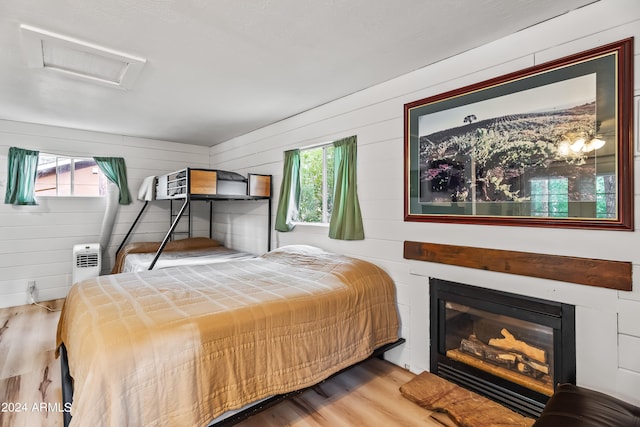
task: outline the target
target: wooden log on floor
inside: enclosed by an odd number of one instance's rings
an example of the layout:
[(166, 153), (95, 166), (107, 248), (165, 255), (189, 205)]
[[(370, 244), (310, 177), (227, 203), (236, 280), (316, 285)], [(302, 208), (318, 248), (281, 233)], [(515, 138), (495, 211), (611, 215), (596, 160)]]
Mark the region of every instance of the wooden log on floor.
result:
[(428, 410), (447, 413), (451, 419), (461, 426), (497, 426), (528, 427), (532, 425), (535, 420), (521, 415), (491, 400), (456, 385), (446, 380), (428, 372), (424, 372), (399, 388), (403, 396)]

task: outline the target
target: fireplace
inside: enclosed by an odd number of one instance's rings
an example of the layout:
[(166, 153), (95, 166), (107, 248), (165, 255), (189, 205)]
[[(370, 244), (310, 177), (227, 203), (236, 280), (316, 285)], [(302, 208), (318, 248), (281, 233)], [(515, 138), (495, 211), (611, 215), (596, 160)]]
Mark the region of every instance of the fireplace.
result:
[(430, 364), (431, 372), (466, 388), (490, 398), (519, 413), (537, 418), (558, 383), (575, 383), (575, 308), (571, 305), (430, 278), (430, 331), (431, 335)]

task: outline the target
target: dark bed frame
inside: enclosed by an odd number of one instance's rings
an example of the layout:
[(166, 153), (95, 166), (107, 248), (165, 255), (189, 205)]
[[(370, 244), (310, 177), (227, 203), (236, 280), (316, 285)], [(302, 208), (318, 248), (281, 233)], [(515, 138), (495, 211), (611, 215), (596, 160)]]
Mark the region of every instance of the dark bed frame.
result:
[[(306, 388), (270, 397), (229, 417), (212, 424), (208, 424), (208, 427), (230, 427), (284, 400), (302, 393), (315, 386), (311, 386)], [(68, 409), (71, 407), (71, 403), (73, 399), (73, 379), (70, 374), (68, 365), (67, 350), (63, 343), (59, 349), (61, 368), (62, 394), (62, 407), (65, 409), (63, 413), (63, 423), (64, 427), (68, 427), (72, 418), (71, 414)], [(405, 338), (400, 338), (396, 341), (379, 347), (366, 359), (342, 370), (330, 376), (330, 378), (343, 372), (356, 365), (372, 358), (377, 358), (384, 359), (385, 352), (406, 342)]]
[[(175, 230), (183, 215), (187, 212), (189, 223), (188, 237), (191, 237), (191, 213), (190, 204), (194, 201), (204, 201), (209, 203), (209, 238), (213, 238), (212, 224), (213, 220), (213, 202), (218, 201), (255, 201), (264, 200), (268, 201), (267, 228), (267, 251), (271, 251), (272, 197), (272, 176), (249, 173), (247, 178), (242, 180), (247, 184), (247, 194), (216, 194), (217, 184), (207, 189), (210, 193), (202, 194), (202, 184), (195, 190), (192, 177), (192, 173), (208, 174), (215, 178), (218, 174), (236, 174), (231, 172), (208, 169), (186, 168), (179, 171), (157, 177), (154, 181), (154, 200), (169, 200), (171, 203), (169, 211), (170, 215), (170, 227), (147, 270), (152, 270), (167, 244), (173, 237)], [(175, 181), (172, 175), (185, 174), (178, 179), (182, 182), (183, 192), (172, 194), (156, 194), (156, 187), (159, 179)], [(124, 247), (149, 204), (146, 200), (142, 207), (116, 251), (116, 256)], [(174, 214), (174, 201), (182, 200), (182, 204), (177, 214)], [(261, 182), (267, 188), (259, 188)], [(226, 179), (216, 178), (218, 181)]]

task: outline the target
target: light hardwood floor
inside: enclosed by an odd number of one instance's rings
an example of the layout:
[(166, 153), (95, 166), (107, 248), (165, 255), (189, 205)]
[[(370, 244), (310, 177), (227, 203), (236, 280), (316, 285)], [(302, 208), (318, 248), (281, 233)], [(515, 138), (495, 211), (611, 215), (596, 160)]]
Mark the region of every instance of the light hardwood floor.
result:
[[(19, 307), (0, 309), (0, 427), (53, 427), (62, 426), (62, 414), (56, 411), (61, 407), (60, 361), (54, 357), (56, 328), (60, 312), (50, 312), (36, 305), (28, 305)], [(62, 304), (62, 299), (45, 304), (54, 309), (59, 310)]]
[[(430, 417), (431, 413), (404, 399), (399, 392), (399, 387), (414, 377), (412, 373), (390, 363), (377, 359), (370, 359), (304, 392), (239, 423), (239, 427), (273, 427), (296, 426), (320, 427), (381, 426), (423, 426), (442, 427), (440, 423)], [(62, 427), (60, 371), (59, 359), (54, 359), (55, 336), (59, 312), (50, 312), (38, 306), (32, 305), (0, 309), (0, 406), (0, 427)], [(61, 307), (62, 299), (46, 304), (57, 309)]]

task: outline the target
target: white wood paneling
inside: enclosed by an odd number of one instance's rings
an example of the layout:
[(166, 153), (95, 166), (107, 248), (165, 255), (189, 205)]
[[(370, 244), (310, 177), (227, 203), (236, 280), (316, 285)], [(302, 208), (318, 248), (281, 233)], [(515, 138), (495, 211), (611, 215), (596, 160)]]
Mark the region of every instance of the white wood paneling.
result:
[[(618, 326), (620, 334), (625, 334), (639, 338), (640, 338), (640, 312), (639, 305), (637, 302), (630, 300), (619, 300)], [(640, 352), (637, 355), (638, 360), (640, 360)]]
[[(429, 368), (428, 276), (432, 276), (577, 305), (578, 383), (637, 402), (640, 385), (640, 368), (637, 364), (640, 303), (640, 285), (634, 283), (634, 292), (620, 292), (546, 280), (404, 260), (401, 253), (404, 239), (573, 256), (630, 261), (634, 264), (634, 277), (639, 277), (640, 256), (638, 232), (622, 232), (440, 224), (407, 223), (403, 221), (403, 104), (627, 37), (640, 37), (640, 3), (636, 0), (604, 0), (494, 42), (207, 149), (184, 144), (0, 120), (0, 192), (5, 190), (7, 147), (15, 146), (62, 154), (88, 156), (120, 156), (126, 158), (131, 196), (135, 197), (142, 178), (190, 166), (219, 168), (234, 171), (273, 174), (274, 201), (271, 212), (275, 213), (282, 174), (283, 150), (358, 135), (358, 169), (359, 195), (365, 226), (366, 241), (348, 242), (328, 239), (326, 227), (299, 226), (291, 233), (273, 233), (273, 247), (296, 243), (311, 244), (375, 262), (391, 274), (397, 285), (397, 296), (406, 344), (390, 353), (389, 359), (418, 373)], [(71, 249), (74, 244), (95, 241), (99, 236), (105, 200), (98, 198), (43, 198), (38, 206), (0, 206), (0, 307), (27, 303), (26, 282), (35, 279), (40, 299), (64, 297), (71, 282)], [(263, 203), (231, 202), (215, 204), (215, 237), (236, 248), (257, 254), (266, 251), (266, 208)], [(162, 238), (169, 222), (168, 205), (157, 203), (148, 209), (132, 240), (137, 241), (156, 241)], [(143, 204), (136, 202), (120, 208), (107, 256), (104, 260), (105, 270), (111, 265), (113, 253)], [(207, 235), (207, 206), (194, 206), (196, 235)], [(635, 93), (640, 96), (640, 42), (636, 39)], [(635, 174), (636, 202), (640, 199), (640, 172)], [(636, 224), (640, 224), (640, 205), (635, 203)], [(640, 158), (635, 158), (636, 171), (640, 171)]]
[[(627, 293), (572, 284), (457, 267), (407, 261), (402, 258), (403, 240), (410, 240), (633, 262), (635, 274), (640, 264), (640, 239), (637, 232), (624, 232), (444, 224), (410, 223), (403, 221), (404, 166), (403, 107), (405, 103), (475, 83), (624, 38), (640, 36), (640, 3), (635, 0), (603, 0), (486, 45), (319, 107), (213, 147), (210, 151), (212, 167), (261, 171), (274, 174), (274, 216), (282, 177), (283, 151), (352, 135), (358, 136), (358, 189), (365, 227), (365, 242), (348, 242), (329, 239), (325, 227), (297, 226), (291, 233), (273, 233), (274, 245), (308, 244), (374, 261), (384, 267), (396, 281), (403, 333), (409, 342), (392, 354), (394, 362), (418, 372), (428, 368), (428, 277), (433, 276), (576, 305), (578, 324), (578, 382), (626, 398), (639, 393), (630, 388), (638, 384), (635, 364), (626, 369), (618, 367), (619, 352), (625, 353), (621, 360), (626, 360), (628, 348), (618, 346), (618, 311), (622, 312), (622, 328), (636, 330), (629, 323), (638, 323), (634, 313), (640, 312), (640, 285), (634, 284), (636, 291)], [(640, 42), (636, 41), (636, 94), (640, 94)], [(247, 233), (247, 243), (259, 229), (259, 220), (255, 226), (232, 234)], [(640, 173), (635, 174), (635, 200), (640, 197)], [(225, 214), (241, 213), (242, 209), (234, 205)], [(635, 209), (636, 224), (640, 224), (640, 209)], [(258, 242), (254, 237), (253, 250), (260, 250)], [(635, 168), (640, 171), (640, 159), (635, 158)]]
[(616, 383), (606, 379), (615, 378), (618, 368), (618, 343), (616, 327), (618, 318), (614, 312), (596, 308), (577, 306), (576, 311), (576, 356), (577, 384), (589, 388), (596, 389), (609, 394), (617, 394)]
[(619, 334), (619, 365), (620, 368), (640, 373), (640, 351), (640, 338), (624, 334)]
[(638, 406), (640, 406), (640, 395), (637, 390), (640, 390), (640, 373), (624, 369), (618, 369), (616, 380), (618, 387), (618, 393), (621, 398)]
[[(95, 197), (78, 198), (66, 197), (60, 198), (42, 197), (37, 206), (24, 206), (0, 205), (0, 306), (4, 307), (28, 303), (26, 289), (28, 280), (36, 280), (37, 295), (41, 300), (65, 297), (71, 283), (72, 245), (97, 241), (100, 233), (106, 199)], [(0, 193), (5, 191), (8, 148), (12, 146), (74, 156), (115, 156), (125, 158), (131, 195), (136, 200), (138, 188), (145, 176), (162, 174), (185, 167), (208, 167), (208, 148), (183, 144), (40, 125), (0, 120)], [(147, 210), (131, 241), (159, 241), (169, 227), (168, 202), (155, 202)], [(115, 251), (143, 204), (137, 200), (130, 205), (120, 206), (107, 254), (103, 259), (103, 272), (110, 271)], [(194, 207), (194, 235), (208, 235), (208, 209)]]

